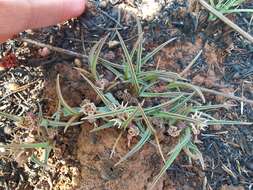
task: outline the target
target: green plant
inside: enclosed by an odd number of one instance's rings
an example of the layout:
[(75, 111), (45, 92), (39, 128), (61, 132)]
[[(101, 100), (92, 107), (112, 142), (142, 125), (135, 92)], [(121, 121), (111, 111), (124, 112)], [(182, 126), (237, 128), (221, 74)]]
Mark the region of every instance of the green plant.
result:
[[(116, 63), (104, 64), (105, 68), (111, 71), (116, 77), (112, 85), (115, 87), (119, 83), (124, 84), (127, 90), (129, 85), (133, 86), (134, 91), (130, 94), (139, 102), (135, 105), (128, 102), (120, 101), (110, 92), (110, 88), (101, 89), (95, 85), (97, 81), (101, 80), (97, 66), (100, 60), (107, 62), (99, 57), (99, 54), (103, 45), (108, 37), (102, 38), (91, 50), (89, 57), (89, 63), (91, 74), (81, 69), (78, 70), (83, 78), (97, 94), (102, 101), (98, 106), (86, 99), (79, 107), (71, 107), (63, 98), (60, 87), (60, 77), (58, 74), (56, 83), (59, 102), (58, 110), (54, 115), (54, 120), (50, 120), (43, 118), (41, 112), (39, 121), (37, 125), (45, 129), (52, 127), (65, 127), (65, 131), (71, 126), (79, 124), (85, 121), (94, 123), (94, 129), (90, 132), (96, 132), (111, 128), (119, 128), (121, 131), (112, 148), (112, 152), (111, 156), (116, 152), (116, 148), (120, 138), (126, 133), (132, 137), (139, 138), (138, 143), (133, 146), (129, 152), (118, 161), (117, 165), (124, 161), (137, 152), (147, 143), (155, 140), (157, 149), (164, 163), (160, 172), (156, 177), (153, 184), (154, 185), (171, 165), (179, 155), (183, 152), (191, 159), (199, 161), (204, 169), (204, 164), (202, 156), (195, 143), (199, 134), (209, 126), (218, 124), (225, 125), (251, 125), (252, 123), (237, 121), (219, 120), (212, 117), (211, 111), (223, 108), (228, 109), (232, 106), (224, 105), (203, 105), (206, 101), (201, 89), (175, 73), (159, 70), (155, 70), (147, 64), (155, 55), (159, 51), (168, 44), (176, 39), (176, 37), (162, 44), (149, 53), (144, 56), (143, 47), (143, 33), (138, 20), (138, 38), (130, 53), (126, 45), (119, 32), (116, 32), (124, 53), (124, 56), (121, 63), (117, 64)], [(164, 153), (157, 134), (157, 128), (164, 127), (171, 137), (178, 139), (177, 145), (167, 154)], [(35, 148), (39, 147), (48, 150), (46, 154), (48, 159), (48, 152), (53, 146), (49, 143), (48, 138), (43, 138), (47, 141), (36, 142), (36, 144), (20, 144), (18, 148)], [(15, 121), (22, 121), (22, 118), (0, 112), (0, 116), (6, 117)], [(156, 98), (159, 102), (155, 104), (145, 104), (148, 99)], [(60, 122), (62, 116), (70, 118), (68, 122)], [(154, 121), (158, 119), (162, 122), (166, 123), (167, 127), (163, 126)], [(104, 124), (97, 126), (95, 122), (99, 121)], [(12, 148), (11, 145), (3, 145), (3, 147)], [(73, 122), (81, 118), (82, 122)], [(163, 87), (161, 91), (160, 86)]]
[[(212, 7), (213, 7), (218, 11), (223, 14), (238, 13), (244, 12), (249, 13), (253, 13), (253, 9), (240, 9), (238, 8), (241, 4), (245, 2), (245, 0), (209, 0), (210, 3)], [(212, 14), (210, 14), (209, 19), (210, 20), (215, 20), (218, 18)]]
[[(194, 142), (199, 134), (210, 125), (220, 124), (223, 125), (249, 125), (252, 123), (238, 121), (218, 120), (212, 117), (208, 112), (222, 108), (227, 109), (231, 106), (219, 105), (203, 105), (199, 100), (205, 103), (205, 98), (201, 90), (198, 86), (193, 85), (176, 73), (159, 70), (153, 70), (145, 65), (165, 46), (176, 39), (176, 37), (162, 44), (150, 53), (143, 57), (143, 34), (139, 21), (137, 21), (139, 37), (133, 47), (131, 52), (129, 52), (126, 45), (119, 32), (116, 32), (124, 53), (123, 62), (123, 68), (111, 66), (106, 68), (116, 75), (118, 80), (126, 84), (130, 84), (134, 87), (134, 91), (132, 95), (136, 97), (139, 101), (144, 103), (147, 98), (155, 98), (166, 99), (168, 100), (155, 106), (143, 107), (143, 104), (131, 105), (121, 103), (108, 91), (105, 93), (94, 85), (92, 81), (81, 72), (83, 77), (97, 93), (104, 104), (104, 106), (96, 108), (96, 113), (83, 117), (82, 120), (90, 121), (103, 120), (105, 124), (94, 128), (91, 132), (97, 132), (109, 128), (116, 127), (122, 130), (116, 140), (111, 153), (115, 153), (116, 146), (123, 133), (134, 126), (137, 130), (136, 136), (140, 137), (139, 142), (124, 156), (114, 165), (117, 165), (126, 160), (142, 148), (144, 144), (150, 141), (154, 135), (158, 150), (164, 163), (164, 166), (154, 181), (153, 186), (171, 165), (179, 154), (183, 151), (193, 160), (199, 160), (204, 169), (204, 162), (201, 154)], [(179, 136), (178, 144), (165, 157), (160, 144), (156, 132), (157, 126), (153, 126), (151, 121), (155, 119), (159, 119), (164, 121), (169, 124), (169, 128), (172, 136)], [(163, 83), (166, 89), (162, 92), (157, 92), (153, 89)], [(98, 73), (96, 69), (96, 63), (90, 68), (94, 68), (93, 74)], [(81, 108), (75, 108), (77, 111)], [(193, 98), (197, 96), (201, 98)]]
[[(47, 163), (50, 153), (54, 147), (54, 144), (52, 136), (48, 130), (55, 130), (59, 127), (63, 127), (68, 124), (65, 122), (56, 121), (45, 118), (43, 118), (41, 108), (39, 114), (37, 115), (31, 113), (27, 113), (27, 115), (23, 117), (18, 116), (1, 112), (0, 113), (0, 117), (4, 117), (9, 119), (9, 120), (13, 121), (17, 128), (24, 128), (26, 129), (23, 135), (24, 136), (28, 136), (32, 137), (28, 141), (22, 142), (23, 137), (22, 136), (18, 136), (14, 134), (14, 139), (8, 144), (0, 144), (0, 148), (2, 148), (6, 151), (8, 150), (16, 156), (14, 159), (19, 159), (18, 157), (30, 157), (31, 161), (43, 167), (47, 167)], [(36, 154), (34, 154), (40, 151), (38, 150), (42, 150), (40, 158), (38, 158)], [(70, 126), (79, 125), (83, 122), (76, 122), (71, 124)], [(26, 158), (21, 158), (24, 159)]]

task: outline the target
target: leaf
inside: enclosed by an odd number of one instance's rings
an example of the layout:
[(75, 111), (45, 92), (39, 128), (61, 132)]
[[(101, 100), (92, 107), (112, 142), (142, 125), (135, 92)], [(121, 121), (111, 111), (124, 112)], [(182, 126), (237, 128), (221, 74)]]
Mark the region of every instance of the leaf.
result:
[(183, 95), (179, 95), (181, 96), (178, 96), (168, 101), (163, 103), (156, 106), (155, 106), (148, 108), (144, 108), (145, 115), (146, 114), (151, 114), (152, 112), (156, 112), (160, 110), (161, 108), (165, 108), (179, 100), (179, 99), (183, 97)]
[(121, 163), (126, 160), (130, 157), (135, 153), (140, 150), (149, 139), (151, 136), (151, 132), (149, 128), (147, 128), (144, 134), (138, 143), (123, 157), (115, 164), (115, 166), (119, 165)]
[[(59, 122), (46, 119), (42, 119), (40, 123), (40, 126), (47, 127), (64, 127), (69, 123), (65, 122)], [(72, 126), (79, 125), (83, 123), (83, 121), (79, 121), (81, 122), (75, 122), (70, 124), (70, 126)]]
[(185, 130), (185, 134), (182, 138), (181, 137), (179, 142), (176, 146), (170, 153), (170, 155), (168, 159), (165, 163), (165, 164), (159, 173), (155, 178), (154, 183), (153, 181), (151, 188), (149, 189), (153, 189), (155, 185), (158, 181), (165, 173), (166, 171), (172, 164), (178, 156), (184, 147), (190, 142), (191, 138), (191, 132), (190, 128), (186, 128)]
[(74, 122), (74, 121), (80, 117), (80, 115), (75, 115), (71, 117), (64, 128), (64, 132), (65, 134), (67, 130)]
[(101, 39), (91, 48), (88, 58), (89, 63), (91, 72), (93, 76), (97, 81), (99, 78), (97, 74), (97, 66), (99, 55), (103, 46), (104, 45), (106, 41), (109, 36), (109, 34), (107, 35), (103, 38)]
[(113, 93), (106, 93), (105, 96), (109, 101), (110, 99), (110, 103), (111, 101), (113, 105), (114, 103), (114, 105), (119, 106), (120, 104), (116, 98), (111, 94)]
[(1, 149), (2, 148), (11, 149), (27, 149), (42, 148), (46, 148), (51, 145), (50, 144), (47, 140), (46, 142), (38, 143), (26, 143), (18, 144), (14, 143), (3, 145), (5, 144), (0, 144)]
[(216, 105), (209, 105), (197, 106), (193, 106), (192, 109), (193, 113), (195, 111), (206, 111), (204, 110), (209, 111), (223, 108), (228, 109), (232, 107), (235, 107), (236, 105), (229, 104), (225, 105), (227, 104), (218, 104)]
[(0, 111), (0, 116), (3, 117), (7, 118), (15, 122), (18, 122), (22, 120), (22, 117), (17, 116), (12, 114), (5, 113)]
[(118, 70), (111, 66), (105, 65), (103, 66), (110, 71), (118, 78), (122, 80), (124, 80), (124, 75), (119, 72)]
[(137, 18), (138, 34), (140, 36), (140, 40), (137, 50), (137, 62), (136, 60), (137, 64), (136, 62), (137, 68), (137, 73), (141, 72), (142, 60), (142, 54), (143, 46), (142, 48), (143, 38), (143, 33), (141, 24), (139, 19)]
[(149, 98), (161, 97), (168, 98), (179, 96), (185, 95), (189, 95), (191, 93), (176, 92), (164, 92), (160, 93), (146, 92), (142, 92), (140, 95), (140, 97)]
[(222, 120), (210, 120), (205, 123), (208, 125), (219, 125), (217, 124), (224, 125), (252, 125), (253, 123), (251, 122), (236, 121)]
[(94, 90), (101, 99), (103, 102), (109, 109), (114, 110), (114, 106), (104, 95), (89, 79), (81, 73), (80, 74), (88, 83)]
[(190, 94), (189, 96), (185, 97), (184, 95), (181, 99), (183, 99), (183, 101), (179, 102), (176, 103), (174, 107), (173, 107), (168, 111), (173, 112), (174, 112), (174, 113), (178, 111), (178, 109), (185, 105), (187, 102), (191, 100), (194, 94), (193, 92), (192, 94)]
[(146, 124), (148, 128), (152, 131), (154, 136), (155, 136), (155, 138), (158, 148), (159, 154), (160, 152), (161, 157), (165, 164), (165, 158), (162, 152), (162, 151), (159, 141), (156, 131), (151, 124), (151, 123), (148, 118), (144, 112), (144, 111), (139, 103), (138, 108), (139, 109)]
[(66, 103), (62, 95), (60, 85), (60, 80), (59, 82), (60, 78), (59, 80), (60, 75), (58, 73), (56, 83), (56, 90), (58, 98), (62, 106), (67, 110), (68, 110), (68, 112), (74, 115), (79, 114), (78, 112), (77, 112), (68, 105), (67, 102)]
[(113, 127), (114, 126), (114, 122), (110, 121), (106, 123), (105, 124), (95, 128), (90, 131), (91, 133), (100, 131), (101, 130)]
[(169, 119), (174, 119), (186, 121), (194, 123), (199, 123), (200, 121), (196, 119), (192, 119), (191, 117), (187, 117), (187, 116), (175, 113), (170, 112), (166, 112), (160, 111), (159, 112), (152, 114), (152, 117), (162, 118)]
[(160, 79), (168, 82), (172, 82), (176, 80), (186, 80), (178, 74), (173, 72), (163, 71), (157, 70), (153, 70), (155, 71), (144, 71), (139, 73), (137, 77), (139, 78), (137, 79), (150, 80), (155, 80)]
[(130, 106), (132, 107), (124, 108), (123, 108), (107, 112), (99, 113), (96, 114), (91, 116), (84, 117), (83, 120), (94, 119), (96, 119), (108, 117), (113, 117), (119, 114), (124, 113), (128, 113), (133, 111), (134, 107)]
[(201, 164), (203, 171), (205, 168), (204, 160), (202, 154), (199, 150), (197, 146), (190, 141), (183, 149), (186, 154), (191, 158), (194, 160), (199, 160)]
[(129, 72), (131, 73), (132, 85), (133, 83), (136, 93), (139, 93), (140, 91), (139, 83), (137, 79), (136, 72), (134, 66), (132, 62), (131, 56), (130, 56), (125, 44), (121, 36), (117, 30), (116, 32), (117, 34), (121, 44), (123, 51), (125, 56), (126, 62), (130, 70)]
[(205, 98), (202, 92), (199, 87), (196, 86), (189, 83), (184, 82), (180, 82), (176, 81), (171, 83), (168, 85), (168, 88), (182, 87), (187, 88), (193, 89), (200, 97), (202, 100), (204, 104), (205, 102)]

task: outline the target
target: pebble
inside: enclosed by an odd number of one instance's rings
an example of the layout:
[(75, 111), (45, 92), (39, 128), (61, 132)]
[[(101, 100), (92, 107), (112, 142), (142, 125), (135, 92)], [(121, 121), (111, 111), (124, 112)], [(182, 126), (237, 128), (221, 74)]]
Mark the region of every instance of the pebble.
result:
[(11, 82), (8, 83), (4, 85), (4, 86), (8, 92), (14, 92), (20, 87), (17, 83)]
[(76, 58), (74, 61), (74, 65), (77, 67), (81, 67), (81, 60)]
[(120, 44), (120, 42), (115, 40), (111, 41), (108, 42), (108, 46), (110, 49), (114, 48)]
[(4, 133), (8, 135), (10, 135), (12, 131), (12, 128), (10, 126), (6, 126), (5, 128), (4, 126)]
[(101, 0), (99, 4), (100, 8), (106, 8), (108, 4), (108, 1), (106, 0), (102, 0), (102, 2)]
[(38, 50), (38, 54), (42, 57), (46, 57), (50, 54), (50, 50), (46, 47), (43, 48)]

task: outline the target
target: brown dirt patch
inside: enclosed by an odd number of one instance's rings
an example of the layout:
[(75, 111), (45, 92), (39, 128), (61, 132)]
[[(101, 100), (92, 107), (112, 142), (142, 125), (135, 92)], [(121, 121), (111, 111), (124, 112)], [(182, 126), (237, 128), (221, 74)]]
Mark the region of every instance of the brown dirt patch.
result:
[[(110, 160), (110, 152), (119, 133), (114, 129), (106, 130), (100, 133), (92, 134), (89, 132), (92, 128), (92, 126), (88, 124), (82, 125), (82, 131), (78, 139), (78, 152), (77, 157), (81, 164), (81, 178), (82, 176), (80, 190), (103, 189), (108, 189), (117, 190), (115, 189), (129, 190), (133, 189), (138, 190), (142, 190), (146, 189), (151, 185), (153, 178), (161, 168), (161, 160), (156, 151), (155, 147), (149, 144), (145, 145), (143, 149), (128, 160), (116, 167), (113, 166), (119, 159), (120, 157), (125, 155), (129, 151), (127, 147), (126, 138), (121, 138), (116, 149), (116, 155)], [(155, 190), (160, 190), (164, 189), (163, 181), (163, 177), (156, 186)], [(173, 189), (173, 185), (169, 187), (165, 189)]]

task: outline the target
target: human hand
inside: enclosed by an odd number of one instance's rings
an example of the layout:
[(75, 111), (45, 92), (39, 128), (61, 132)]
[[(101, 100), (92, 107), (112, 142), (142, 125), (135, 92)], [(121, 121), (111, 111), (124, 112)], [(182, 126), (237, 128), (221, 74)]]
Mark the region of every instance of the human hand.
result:
[(0, 0), (0, 43), (27, 29), (37, 28), (52, 25), (68, 19), (74, 17), (79, 16), (84, 11), (85, 7), (85, 0)]

